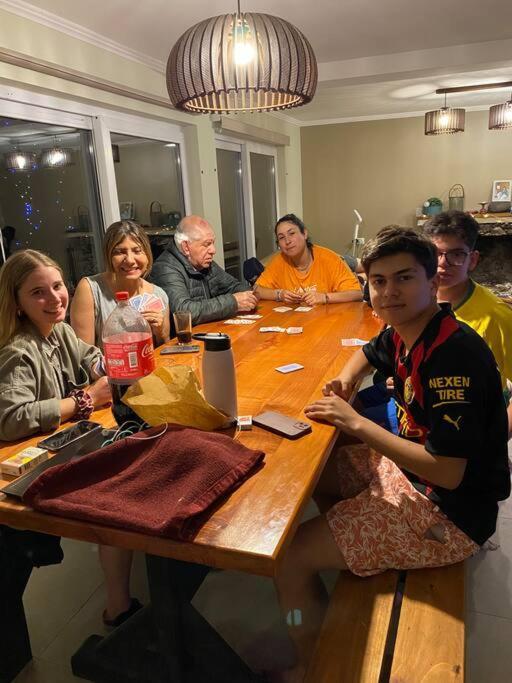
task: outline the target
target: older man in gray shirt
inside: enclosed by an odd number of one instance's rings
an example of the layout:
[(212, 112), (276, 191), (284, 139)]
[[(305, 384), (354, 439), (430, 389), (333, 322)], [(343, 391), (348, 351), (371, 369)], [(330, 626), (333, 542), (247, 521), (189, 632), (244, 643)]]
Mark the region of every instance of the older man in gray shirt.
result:
[(257, 306), (257, 297), (248, 288), (223, 270), (213, 259), (216, 252), (214, 233), (209, 223), (201, 217), (192, 215), (182, 219), (166, 249), (154, 263), (150, 279), (168, 293), (170, 312), (189, 310), (194, 324), (227, 318), (238, 313), (251, 311)]

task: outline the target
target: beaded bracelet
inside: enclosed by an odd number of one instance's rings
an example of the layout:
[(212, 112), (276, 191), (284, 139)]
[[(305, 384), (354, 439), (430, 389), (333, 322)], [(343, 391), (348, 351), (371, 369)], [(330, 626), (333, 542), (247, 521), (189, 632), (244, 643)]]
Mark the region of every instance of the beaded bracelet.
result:
[(89, 393), (82, 389), (75, 389), (70, 392), (69, 397), (74, 399), (76, 403), (76, 409), (73, 418), (77, 420), (85, 420), (90, 417), (94, 409), (93, 400)]
[(282, 300), (282, 290), (280, 289), (278, 289), (276, 293), (276, 300), (277, 302), (281, 302)]

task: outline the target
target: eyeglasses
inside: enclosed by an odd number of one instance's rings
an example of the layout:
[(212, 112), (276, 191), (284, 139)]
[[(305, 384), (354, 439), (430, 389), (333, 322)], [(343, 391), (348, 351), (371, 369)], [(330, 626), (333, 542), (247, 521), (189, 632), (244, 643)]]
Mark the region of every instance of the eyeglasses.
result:
[(438, 251), (437, 253), (438, 261), (444, 256), (449, 266), (461, 266), (465, 263), (467, 256), (471, 253), (461, 249), (455, 249), (448, 251)]

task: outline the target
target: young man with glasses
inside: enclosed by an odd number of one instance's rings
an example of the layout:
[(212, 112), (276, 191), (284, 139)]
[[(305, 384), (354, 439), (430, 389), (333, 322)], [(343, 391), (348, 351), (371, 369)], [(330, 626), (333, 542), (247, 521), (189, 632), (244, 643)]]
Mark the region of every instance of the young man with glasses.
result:
[(463, 212), (454, 210), (440, 213), (428, 221), (423, 228), (424, 232), (436, 245), (438, 256), (438, 275), (439, 279), (438, 302), (449, 302), (456, 317), (470, 326), (484, 338), (494, 355), (501, 374), (503, 389), (508, 403), (509, 435), (512, 436), (512, 405), (509, 401), (512, 378), (512, 309), (488, 289), (473, 281), (470, 275), (478, 263), (479, 253), (475, 248), (479, 230), (479, 225), (473, 217)]

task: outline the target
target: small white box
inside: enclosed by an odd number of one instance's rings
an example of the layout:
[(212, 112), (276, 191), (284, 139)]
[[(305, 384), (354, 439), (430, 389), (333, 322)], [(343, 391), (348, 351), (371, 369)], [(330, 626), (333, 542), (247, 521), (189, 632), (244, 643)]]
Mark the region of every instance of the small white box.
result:
[(27, 448), (4, 461), (0, 465), (0, 469), (3, 474), (7, 474), (13, 476), (19, 476), (31, 470), (44, 461), (48, 459), (48, 451), (38, 447), (27, 447)]
[(243, 431), (250, 430), (252, 429), (252, 416), (248, 415), (244, 416), (238, 416), (237, 419), (237, 425), (239, 429)]

